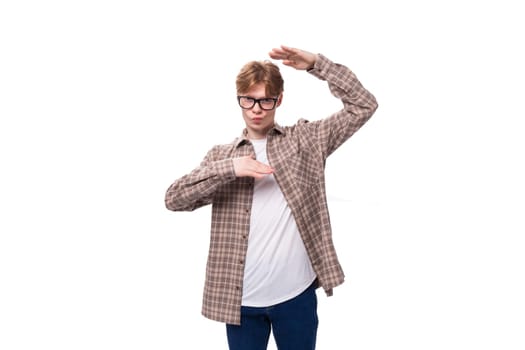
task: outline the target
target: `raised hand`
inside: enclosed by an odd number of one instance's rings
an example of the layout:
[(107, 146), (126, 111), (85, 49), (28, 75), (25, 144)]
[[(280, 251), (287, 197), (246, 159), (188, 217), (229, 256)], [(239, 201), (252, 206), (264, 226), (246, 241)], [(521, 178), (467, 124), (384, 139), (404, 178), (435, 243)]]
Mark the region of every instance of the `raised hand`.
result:
[(269, 52), (269, 56), (273, 59), (277, 60), (281, 60), (284, 65), (292, 67), (299, 70), (304, 70), (308, 69), (313, 68), (317, 58), (316, 54), (306, 51), (282, 45), (280, 48), (274, 48)]

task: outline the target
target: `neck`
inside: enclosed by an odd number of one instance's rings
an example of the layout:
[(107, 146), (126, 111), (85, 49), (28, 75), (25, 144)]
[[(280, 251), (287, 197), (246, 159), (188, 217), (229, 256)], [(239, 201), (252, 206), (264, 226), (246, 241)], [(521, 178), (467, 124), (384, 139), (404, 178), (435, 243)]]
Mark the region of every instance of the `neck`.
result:
[(273, 125), (266, 130), (253, 130), (247, 129), (247, 134), (246, 134), (249, 139), (264, 139), (266, 138), (268, 133), (273, 127)]

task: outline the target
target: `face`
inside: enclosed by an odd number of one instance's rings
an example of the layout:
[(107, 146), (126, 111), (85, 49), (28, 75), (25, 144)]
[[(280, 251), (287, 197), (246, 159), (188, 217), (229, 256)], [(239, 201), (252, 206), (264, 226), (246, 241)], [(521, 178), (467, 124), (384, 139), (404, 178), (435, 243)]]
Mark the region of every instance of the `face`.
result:
[[(253, 107), (249, 109), (241, 109), (244, 121), (245, 121), (246, 127), (248, 134), (248, 138), (255, 139), (260, 139), (265, 138), (267, 133), (274, 125), (274, 121), (276, 109), (281, 103), (282, 99), (282, 94), (276, 98), (278, 98), (274, 108), (271, 110), (266, 110), (262, 109), (259, 103), (255, 103)], [(255, 99), (274, 98), (277, 96), (266, 96), (265, 85), (262, 83), (254, 85), (251, 89), (239, 95), (251, 97)]]

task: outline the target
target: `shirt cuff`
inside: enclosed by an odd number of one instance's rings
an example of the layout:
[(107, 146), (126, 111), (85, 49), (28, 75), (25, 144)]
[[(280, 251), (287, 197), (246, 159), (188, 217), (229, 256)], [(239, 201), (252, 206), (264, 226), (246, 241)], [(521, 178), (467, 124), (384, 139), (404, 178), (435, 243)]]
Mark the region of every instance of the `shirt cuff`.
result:
[(325, 80), (326, 75), (327, 76), (330, 65), (333, 64), (328, 58), (321, 54), (318, 54), (317, 57), (316, 61), (313, 67), (307, 70), (307, 72), (315, 76), (320, 79)]
[(236, 178), (235, 172), (232, 159), (225, 159), (221, 160), (215, 161), (213, 165), (217, 175), (221, 180), (221, 181), (228, 182), (235, 180)]

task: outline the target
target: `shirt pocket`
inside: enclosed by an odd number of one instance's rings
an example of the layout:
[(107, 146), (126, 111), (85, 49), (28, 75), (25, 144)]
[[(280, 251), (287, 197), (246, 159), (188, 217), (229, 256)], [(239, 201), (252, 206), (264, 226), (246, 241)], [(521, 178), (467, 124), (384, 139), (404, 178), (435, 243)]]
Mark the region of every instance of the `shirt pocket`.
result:
[(322, 177), (323, 167), (315, 155), (315, 153), (306, 149), (302, 149), (288, 158), (288, 168), (292, 176), (294, 182), (302, 188), (307, 188), (317, 184), (321, 181)]

